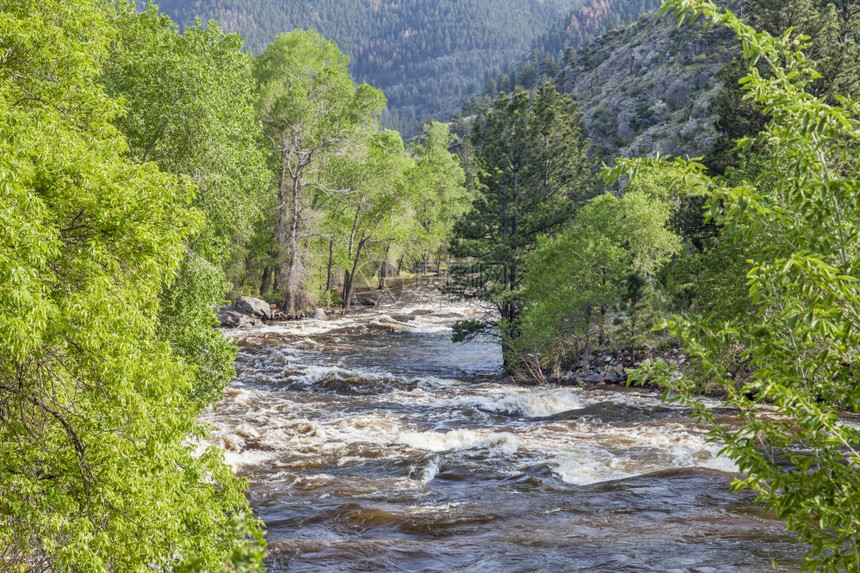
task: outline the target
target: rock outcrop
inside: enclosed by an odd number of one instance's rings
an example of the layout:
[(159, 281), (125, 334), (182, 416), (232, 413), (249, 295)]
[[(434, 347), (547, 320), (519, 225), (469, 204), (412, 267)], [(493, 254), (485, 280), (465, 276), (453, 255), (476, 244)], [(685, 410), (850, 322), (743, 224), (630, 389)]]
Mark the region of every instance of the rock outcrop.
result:
[(660, 359), (668, 363), (683, 368), (688, 363), (688, 357), (676, 348), (662, 349), (646, 348), (636, 353), (635, 360), (631, 360), (629, 349), (609, 351), (596, 351), (581, 359), (573, 369), (563, 372), (554, 373), (547, 376), (547, 381), (564, 385), (589, 386), (612, 384), (623, 384), (627, 382), (629, 369), (638, 367), (641, 361), (647, 359)]
[(325, 310), (322, 308), (316, 308), (313, 312), (311, 316), (312, 319), (317, 320), (326, 320), (327, 316)]
[(227, 328), (251, 328), (263, 324), (260, 319), (251, 315), (239, 311), (232, 307), (223, 307), (218, 310), (217, 317), (222, 327)]
[(730, 32), (717, 27), (707, 28), (698, 23), (677, 28), (673, 16), (651, 13), (630, 26), (606, 33), (576, 52), (556, 79), (557, 87), (579, 101), (584, 115), (586, 134), (591, 140), (593, 154), (607, 162), (618, 156), (652, 156), (659, 152), (661, 156), (695, 156), (704, 154), (716, 139), (715, 116), (709, 106), (721, 87), (716, 74), (740, 49)]

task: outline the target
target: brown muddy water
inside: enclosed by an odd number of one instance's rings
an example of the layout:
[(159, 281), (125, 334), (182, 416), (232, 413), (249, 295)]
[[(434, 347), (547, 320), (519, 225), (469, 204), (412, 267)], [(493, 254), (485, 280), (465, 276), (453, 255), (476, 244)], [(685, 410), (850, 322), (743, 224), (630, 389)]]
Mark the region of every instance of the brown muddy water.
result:
[(524, 387), (505, 382), (500, 373), (501, 354), (493, 342), (450, 343), (452, 323), (477, 311), (437, 295), (431, 280), (393, 289), (379, 307), (326, 321), (298, 321), (231, 333), (239, 341), (238, 374), (218, 409), (204, 416), (214, 426), (212, 441), (226, 448), (228, 461), (250, 481), (250, 503), (267, 528), (269, 571), (316, 572), (400, 571), (453, 572), (639, 572), (764, 572), (800, 570), (804, 550), (783, 525), (752, 503), (750, 495), (728, 493), (735, 469), (689, 420), (683, 408), (661, 404), (657, 394), (642, 390), (558, 387)]

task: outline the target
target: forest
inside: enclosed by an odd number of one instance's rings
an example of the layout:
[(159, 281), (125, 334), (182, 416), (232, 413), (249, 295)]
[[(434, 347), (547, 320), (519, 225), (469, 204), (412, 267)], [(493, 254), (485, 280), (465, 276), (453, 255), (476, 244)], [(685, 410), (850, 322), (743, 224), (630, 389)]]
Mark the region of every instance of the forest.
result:
[[(346, 4), (335, 1), (309, 3), (279, 0), (260, 0), (237, 2), (230, 0), (206, 0), (202, 2), (183, 0), (164, 0), (158, 3), (162, 11), (182, 25), (192, 25), (197, 17), (204, 22), (215, 20), (222, 29), (240, 34), (251, 52), (261, 53), (277, 34), (297, 28), (317, 30), (322, 36), (335, 42), (349, 58), (351, 75), (357, 83), (365, 82), (385, 91), (387, 102), (382, 121), (386, 127), (400, 131), (405, 136), (416, 135), (423, 123), (431, 119), (447, 121), (465, 101), (481, 93), (488, 78), (495, 78), (503, 67), (527, 66), (535, 57), (542, 61), (546, 53), (558, 66), (566, 47), (577, 47), (606, 29), (635, 20), (640, 14), (660, 5), (653, 1), (604, 0), (582, 4), (579, 0), (566, 0), (515, 2), (508, 0), (477, 0), (446, 2), (415, 0), (407, 2), (357, 2)], [(536, 88), (540, 74), (530, 80), (527, 68), (520, 86)]]
[[(793, 0), (790, 19), (781, 4), (763, 0), (745, 4), (743, 19), (705, 0), (670, 0), (662, 10), (728, 28), (744, 48), (722, 72), (724, 87), (716, 103), (721, 138), (705, 158), (620, 158), (599, 166), (584, 135), (580, 105), (547, 79), (512, 82), (450, 125), (428, 120), (409, 141), (383, 124), (388, 94), (366, 82), (337, 45), (313, 29), (280, 33), (255, 57), (239, 37), (212, 22), (181, 27), (156, 7), (92, 0), (19, 0), (0, 4), (0, 196), (0, 569), (27, 571), (252, 571), (261, 569), (266, 552), (263, 523), (250, 511), (245, 479), (235, 474), (199, 416), (220, 401), (234, 376), (237, 345), (218, 328), (216, 308), (244, 294), (276, 304), (284, 320), (303, 318), (317, 307), (350, 314), (358, 289), (384, 289), (387, 276), (445, 275), (445, 294), (487, 310), (453, 326), (453, 340), (487, 339), (499, 342), (505, 375), (528, 386), (558, 382), (595, 351), (616, 353), (629, 369), (629, 383), (662, 387), (665, 400), (683, 403), (739, 468), (733, 489), (748, 489), (805, 544), (808, 570), (859, 571), (860, 429), (842, 419), (846, 413), (860, 414), (860, 118), (858, 57), (860, 8), (850, 1)], [(687, 367), (654, 358), (654, 349), (678, 348), (691, 361)], [(724, 408), (738, 412), (736, 424), (725, 422)]]

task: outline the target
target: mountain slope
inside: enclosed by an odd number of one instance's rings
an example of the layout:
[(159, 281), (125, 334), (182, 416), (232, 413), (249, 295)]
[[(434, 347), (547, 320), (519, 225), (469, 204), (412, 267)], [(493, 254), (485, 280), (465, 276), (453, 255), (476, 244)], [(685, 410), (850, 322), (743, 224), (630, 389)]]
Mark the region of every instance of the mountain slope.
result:
[(336, 42), (344, 53), (350, 56), (352, 76), (358, 81), (367, 82), (384, 90), (389, 101), (388, 125), (410, 133), (426, 117), (447, 118), (465, 99), (478, 91), (486, 76), (525, 53), (536, 39), (570, 14), (583, 0), (356, 0), (348, 2), (335, 0), (161, 0), (160, 9), (182, 25), (191, 24), (197, 16), (204, 21), (215, 19), (224, 30), (241, 33), (250, 51), (260, 53), (276, 34), (296, 28), (315, 28), (325, 37)]
[(462, 107), (463, 115), (480, 114), (489, 109), (500, 92), (512, 93), (516, 87), (534, 90), (543, 80), (554, 78), (559, 72), (564, 62), (572, 61), (577, 50), (607, 31), (635, 21), (643, 14), (660, 7), (660, 0), (587, 0), (534, 41), (530, 52), (518, 60), (503, 64), (499, 77), (489, 79), (485, 85), (481, 97), (475, 96)]
[(606, 33), (568, 57), (568, 62), (556, 79), (557, 86), (580, 102), (585, 118), (586, 133), (591, 139), (593, 153), (607, 161), (616, 156), (639, 156), (648, 155), (695, 156), (704, 154), (716, 139), (715, 114), (710, 105), (720, 88), (716, 73), (739, 51), (739, 46), (728, 31), (718, 28), (706, 28), (700, 24), (676, 27), (673, 17), (650, 13), (633, 25)]

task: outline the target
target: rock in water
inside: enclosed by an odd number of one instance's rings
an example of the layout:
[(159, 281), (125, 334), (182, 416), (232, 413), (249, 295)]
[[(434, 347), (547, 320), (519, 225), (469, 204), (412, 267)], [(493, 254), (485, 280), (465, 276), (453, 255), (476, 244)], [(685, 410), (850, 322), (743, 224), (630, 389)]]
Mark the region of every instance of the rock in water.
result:
[(312, 316), (310, 317), (316, 320), (326, 320), (327, 318), (325, 311), (321, 308), (316, 308), (313, 312)]
[(234, 303), (234, 308), (241, 313), (265, 319), (271, 318), (271, 309), (269, 303), (263, 300), (257, 298), (242, 296)]
[(260, 321), (254, 316), (240, 312), (232, 308), (226, 307), (218, 310), (217, 317), (222, 327), (229, 328), (248, 328), (256, 326), (260, 324)]

